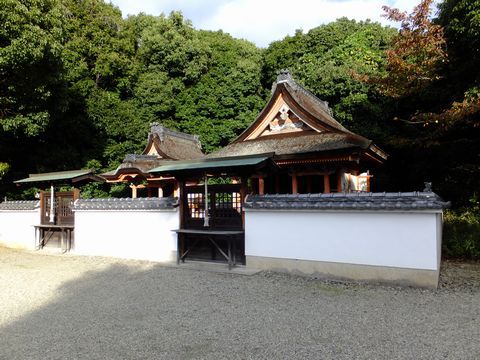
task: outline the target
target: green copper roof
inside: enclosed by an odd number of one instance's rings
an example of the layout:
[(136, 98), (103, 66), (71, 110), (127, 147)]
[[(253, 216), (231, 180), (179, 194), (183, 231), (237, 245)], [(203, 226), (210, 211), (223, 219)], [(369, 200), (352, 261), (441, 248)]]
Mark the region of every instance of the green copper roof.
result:
[(56, 172), (33, 174), (29, 174), (30, 177), (19, 180), (13, 182), (16, 183), (21, 183), (44, 182), (64, 182), (68, 183), (72, 182), (76, 182), (87, 179), (98, 181), (103, 181), (103, 179), (93, 174), (93, 171), (89, 169), (84, 169), (80, 170), (75, 170)]
[(237, 157), (229, 157), (217, 159), (200, 159), (185, 161), (173, 161), (169, 164), (162, 165), (148, 171), (151, 173), (173, 173), (193, 171), (222, 170), (229, 171), (236, 170), (243, 167), (254, 167), (271, 158), (271, 156), (266, 154), (259, 156)]

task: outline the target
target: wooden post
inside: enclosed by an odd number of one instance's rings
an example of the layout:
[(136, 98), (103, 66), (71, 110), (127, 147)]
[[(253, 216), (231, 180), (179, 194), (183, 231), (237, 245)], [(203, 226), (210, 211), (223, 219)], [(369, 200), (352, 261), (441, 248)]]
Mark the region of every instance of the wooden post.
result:
[(45, 222), (45, 215), (46, 211), (45, 206), (45, 192), (46, 191), (42, 190), (40, 192), (40, 224), (44, 224)]
[(163, 191), (163, 189), (160, 185), (158, 188), (158, 197), (161, 198), (164, 196)]
[(245, 217), (244, 204), (245, 198), (247, 194), (248, 188), (247, 190), (248, 184), (248, 178), (246, 177), (242, 177), (241, 180), (240, 195), (241, 207), (242, 225), (242, 229), (246, 228), (245, 227)]
[(189, 211), (188, 207), (188, 203), (185, 194), (185, 183), (183, 180), (179, 180), (175, 185), (178, 189), (179, 200), (179, 204), (180, 228), (183, 228), (184, 224), (184, 220), (185, 214)]
[(292, 174), (292, 194), (297, 194), (298, 192), (298, 185), (297, 178), (296, 174)]
[(259, 195), (264, 195), (264, 180), (263, 176), (260, 176), (258, 179), (259, 191)]
[(183, 182), (181, 186), (181, 184), (179, 184), (179, 181), (175, 181), (174, 186), (174, 191), (173, 195), (174, 197), (178, 197), (179, 199), (180, 195), (180, 187), (183, 186)]
[(74, 188), (73, 193), (73, 197), (74, 201), (80, 198), (80, 190), (78, 188)]
[(50, 187), (50, 204), (49, 217), (49, 221), (50, 223), (54, 223), (55, 221), (55, 201), (56, 201), (55, 197), (55, 193), (53, 183)]
[(278, 174), (276, 174), (275, 177), (275, 190), (278, 195), (280, 192), (280, 179)]
[(327, 174), (325, 174), (324, 177), (324, 193), (330, 193), (330, 176)]
[(337, 192), (341, 192), (345, 190), (342, 187), (344, 174), (344, 170), (342, 169), (338, 169), (337, 172)]
[(131, 186), (130, 184), (130, 188), (132, 189), (132, 198), (137, 198), (137, 188), (136, 186), (132, 184)]

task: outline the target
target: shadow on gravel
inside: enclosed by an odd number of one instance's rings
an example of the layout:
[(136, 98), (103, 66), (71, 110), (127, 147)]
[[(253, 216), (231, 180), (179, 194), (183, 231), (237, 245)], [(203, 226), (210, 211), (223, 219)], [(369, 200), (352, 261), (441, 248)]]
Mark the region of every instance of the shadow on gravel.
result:
[[(327, 284), (318, 281), (271, 274), (244, 276), (198, 272), (157, 266), (145, 267), (115, 264), (103, 271), (90, 271), (76, 280), (64, 283), (53, 300), (0, 329), (0, 359), (234, 359), (373, 358), (467, 358), (480, 353), (480, 346), (473, 340), (479, 336), (480, 303), (478, 294), (425, 291), (417, 289), (396, 289)], [(66, 260), (60, 266), (69, 266)]]

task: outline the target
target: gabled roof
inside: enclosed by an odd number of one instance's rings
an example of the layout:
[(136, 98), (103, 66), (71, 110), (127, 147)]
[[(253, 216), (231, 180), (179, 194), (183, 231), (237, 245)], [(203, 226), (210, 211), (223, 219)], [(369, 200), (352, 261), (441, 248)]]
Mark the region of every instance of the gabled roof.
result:
[(129, 180), (137, 177), (144, 178), (152, 177), (149, 170), (170, 162), (174, 160), (191, 160), (205, 157), (201, 149), (201, 144), (197, 135), (192, 135), (171, 130), (157, 123), (152, 123), (147, 144), (142, 154), (127, 154), (122, 162), (115, 170), (107, 172), (101, 175), (111, 182)]
[(83, 169), (79, 170), (75, 170), (55, 172), (33, 174), (29, 174), (30, 177), (19, 180), (13, 182), (19, 184), (26, 183), (51, 183), (49, 182), (59, 183), (70, 184), (88, 180), (102, 182), (105, 180), (100, 177), (93, 174), (93, 170), (87, 169)]
[(171, 130), (157, 123), (151, 123), (151, 130), (148, 136), (148, 142), (142, 154), (143, 155), (155, 155), (160, 158), (164, 159), (179, 160), (189, 160), (203, 157), (204, 155), (201, 149), (201, 144), (198, 135), (192, 135)]
[(249, 155), (270, 152), (274, 152), (276, 157), (280, 155), (293, 155), (309, 153), (329, 152), (350, 149), (369, 153), (369, 159), (374, 159), (380, 162), (386, 161), (387, 155), (370, 140), (350, 131), (333, 118), (331, 110), (326, 102), (321, 100), (293, 80), (288, 71), (282, 71), (273, 85), (271, 98), (252, 124), (229, 145), (207, 156), (212, 158)]

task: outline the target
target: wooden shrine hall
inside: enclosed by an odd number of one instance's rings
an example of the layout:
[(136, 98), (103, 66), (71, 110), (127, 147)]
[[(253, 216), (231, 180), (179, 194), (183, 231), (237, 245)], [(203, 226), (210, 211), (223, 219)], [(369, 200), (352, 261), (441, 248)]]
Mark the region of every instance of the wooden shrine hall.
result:
[[(370, 140), (351, 132), (334, 119), (327, 103), (319, 99), (294, 81), (288, 71), (282, 71), (273, 85), (271, 98), (255, 120), (240, 136), (227, 146), (203, 158), (163, 163), (148, 171), (152, 179), (173, 178), (178, 182), (180, 203), (179, 259), (183, 260), (189, 253), (200, 235), (205, 235), (231, 266), (237, 258), (242, 259), (244, 217), (242, 208), (247, 194), (283, 194), (346, 192), (369, 192), (371, 175), (367, 169), (382, 164), (388, 156)], [(222, 237), (228, 244), (228, 253), (217, 244)], [(224, 178), (223, 185), (212, 178)]]
[(128, 183), (132, 191), (132, 198), (141, 197), (159, 197), (178, 196), (178, 186), (176, 180), (172, 177), (156, 176), (148, 171), (163, 164), (168, 164), (176, 160), (185, 160), (196, 159), (204, 157), (198, 136), (175, 131), (169, 129), (157, 123), (152, 123), (145, 149), (141, 154), (127, 154), (122, 163), (118, 166), (116, 170), (102, 174), (102, 177), (109, 183)]
[(350, 131), (333, 118), (332, 112), (327, 103), (319, 99), (292, 79), (289, 71), (282, 71), (273, 85), (271, 98), (255, 120), (240, 136), (227, 146), (207, 156), (209, 158), (226, 158), (235, 156), (256, 155), (269, 153), (278, 168), (275, 172), (260, 172), (252, 175), (252, 192), (260, 194), (269, 193), (319, 193), (364, 191), (369, 192), (371, 175), (367, 169), (382, 164), (387, 158), (387, 154), (377, 146), (372, 141)]

